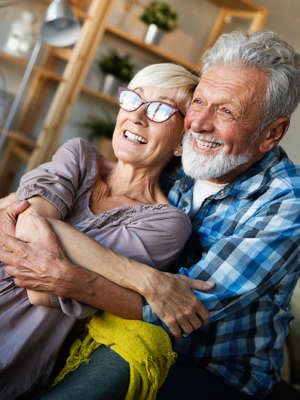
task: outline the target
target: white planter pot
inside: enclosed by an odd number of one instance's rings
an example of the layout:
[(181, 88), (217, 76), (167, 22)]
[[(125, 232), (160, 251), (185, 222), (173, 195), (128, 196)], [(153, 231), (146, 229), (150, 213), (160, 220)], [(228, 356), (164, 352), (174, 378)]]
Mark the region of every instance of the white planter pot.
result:
[(106, 74), (108, 75), (105, 75), (101, 91), (105, 94), (108, 94), (114, 96), (116, 95), (118, 91), (118, 87), (122, 85), (122, 82), (118, 78), (111, 74)]
[(146, 33), (144, 37), (144, 41), (148, 44), (157, 45), (161, 39), (164, 33), (164, 31), (154, 24), (150, 24), (147, 29)]

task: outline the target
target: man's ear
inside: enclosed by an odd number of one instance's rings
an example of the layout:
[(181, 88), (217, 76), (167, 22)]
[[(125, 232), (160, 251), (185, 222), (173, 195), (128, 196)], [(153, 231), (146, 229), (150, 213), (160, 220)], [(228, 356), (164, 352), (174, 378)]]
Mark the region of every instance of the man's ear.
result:
[(259, 149), (261, 153), (266, 153), (273, 149), (280, 141), (283, 138), (287, 131), (289, 127), (290, 122), (289, 118), (285, 117), (282, 117), (274, 121), (262, 132), (261, 137), (262, 138), (261, 142), (259, 146)]

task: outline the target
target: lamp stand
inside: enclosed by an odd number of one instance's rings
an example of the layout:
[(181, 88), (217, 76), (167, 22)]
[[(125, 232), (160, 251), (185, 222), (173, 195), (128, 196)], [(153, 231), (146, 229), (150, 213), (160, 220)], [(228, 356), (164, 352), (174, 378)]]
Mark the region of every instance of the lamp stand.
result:
[(34, 66), (36, 62), (39, 55), (42, 44), (42, 39), (40, 35), (39, 35), (30, 57), (29, 61), (17, 93), (12, 104), (4, 125), (2, 131), (0, 139), (0, 156), (2, 152), (6, 141), (6, 139), (21, 102), (24, 94)]

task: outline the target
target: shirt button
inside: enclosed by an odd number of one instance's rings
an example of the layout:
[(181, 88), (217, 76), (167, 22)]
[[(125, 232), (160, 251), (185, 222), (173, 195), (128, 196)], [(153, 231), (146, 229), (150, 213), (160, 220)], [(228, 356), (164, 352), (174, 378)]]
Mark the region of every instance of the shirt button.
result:
[(189, 211), (188, 210), (188, 207), (183, 207), (182, 211), (183, 210), (185, 212)]
[(224, 191), (223, 189), (220, 193), (222, 196), (224, 195)]

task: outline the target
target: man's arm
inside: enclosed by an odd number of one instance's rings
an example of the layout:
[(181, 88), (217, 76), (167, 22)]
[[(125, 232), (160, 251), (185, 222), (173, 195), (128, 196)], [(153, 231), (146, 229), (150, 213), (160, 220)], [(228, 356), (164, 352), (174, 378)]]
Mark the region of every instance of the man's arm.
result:
[[(7, 239), (0, 254), (2, 259), (10, 265), (7, 269), (8, 273), (16, 277), (16, 284), (28, 288), (53, 292), (58, 295), (69, 297), (128, 318), (141, 318), (142, 314), (141, 297), (131, 291), (126, 291), (122, 288), (122, 296), (118, 297), (121, 292), (120, 287), (96, 275), (73, 266), (61, 250), (56, 237), (49, 230), (45, 221), (38, 217), (34, 217), (40, 230), (39, 237), (44, 237), (47, 243), (51, 241), (52, 247), (50, 252), (35, 243), (24, 244), (12, 238)], [(164, 285), (164, 291), (173, 292), (171, 304), (164, 308), (160, 316), (175, 335), (180, 337), (182, 329), (186, 334), (208, 320), (208, 313), (192, 293), (191, 284), (202, 290), (212, 288), (209, 284), (159, 272), (143, 264), (130, 260), (107, 249), (71, 227), (66, 228), (61, 221), (51, 221), (58, 234), (62, 233), (61, 229), (67, 229), (62, 236), (62, 240), (65, 247), (69, 245), (68, 252), (81, 258), (80, 263), (88, 261), (89, 266), (99, 273), (106, 274), (106, 278), (114, 280), (119, 284), (142, 294), (150, 301), (153, 294), (152, 281), (156, 285)], [(1, 237), (0, 244), (5, 242), (5, 238)], [(111, 306), (118, 300), (113, 311)], [(176, 321), (180, 319), (181, 329)], [(19, 268), (10, 266), (16, 264)], [(106, 298), (107, 306), (103, 303)], [(75, 240), (76, 234), (80, 238)]]

